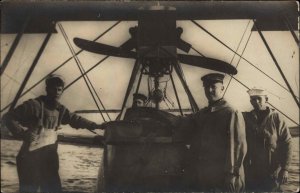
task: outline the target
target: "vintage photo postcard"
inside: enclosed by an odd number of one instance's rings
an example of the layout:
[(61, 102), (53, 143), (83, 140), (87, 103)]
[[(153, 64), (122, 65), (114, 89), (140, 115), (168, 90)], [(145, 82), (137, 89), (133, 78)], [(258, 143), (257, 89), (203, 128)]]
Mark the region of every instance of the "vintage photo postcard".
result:
[(237, 192), (299, 192), (299, 39), (298, 16), (299, 4), (295, 1), (49, 1), (23, 1), (5, 0), (0, 3), (1, 15), (1, 56), (1, 115), (0, 119), (1, 133), (1, 193), (27, 192)]

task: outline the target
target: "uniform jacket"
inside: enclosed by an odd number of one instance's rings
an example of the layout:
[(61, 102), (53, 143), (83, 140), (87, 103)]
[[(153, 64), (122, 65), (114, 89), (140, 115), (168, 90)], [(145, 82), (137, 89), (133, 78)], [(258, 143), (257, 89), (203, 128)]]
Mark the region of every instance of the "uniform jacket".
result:
[(259, 170), (265, 168), (271, 173), (275, 172), (280, 167), (283, 169), (288, 170), (291, 163), (292, 151), (292, 144), (291, 140), (292, 138), (288, 128), (282, 116), (276, 111), (268, 107), (267, 110), (268, 111), (266, 116), (261, 123), (258, 123), (258, 118), (254, 110), (250, 112), (244, 113), (246, 125), (248, 148), (249, 149), (245, 164), (251, 167), (256, 168)]
[(231, 107), (225, 100), (221, 99), (213, 104), (202, 109), (191, 117), (193, 123), (194, 121), (195, 129), (191, 142), (191, 151), (193, 156), (197, 159), (200, 164), (200, 167), (205, 165), (214, 168), (218, 168), (210, 176), (214, 177), (223, 176), (227, 174), (244, 175), (243, 170), (243, 162), (247, 149), (245, 130), (245, 125), (243, 117), (241, 113)]

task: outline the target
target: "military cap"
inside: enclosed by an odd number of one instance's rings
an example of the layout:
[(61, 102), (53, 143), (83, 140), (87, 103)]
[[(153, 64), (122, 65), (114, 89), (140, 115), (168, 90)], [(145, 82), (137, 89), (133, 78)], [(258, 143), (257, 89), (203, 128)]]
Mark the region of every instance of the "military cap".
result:
[(139, 93), (135, 93), (134, 95), (133, 93), (133, 98), (136, 99), (140, 99), (144, 101), (148, 100), (147, 99), (147, 98), (148, 97), (143, 94)]
[(267, 94), (266, 90), (262, 88), (254, 88), (250, 89), (247, 91), (250, 96), (266, 96)]
[(45, 81), (46, 82), (46, 86), (51, 86), (55, 85), (56, 86), (60, 86), (64, 87), (65, 82), (63, 77), (60, 75), (56, 74), (52, 74), (48, 76)]
[(214, 83), (219, 82), (223, 83), (223, 80), (225, 76), (224, 74), (216, 73), (212, 73), (204, 75), (201, 79), (203, 82), (204, 83)]

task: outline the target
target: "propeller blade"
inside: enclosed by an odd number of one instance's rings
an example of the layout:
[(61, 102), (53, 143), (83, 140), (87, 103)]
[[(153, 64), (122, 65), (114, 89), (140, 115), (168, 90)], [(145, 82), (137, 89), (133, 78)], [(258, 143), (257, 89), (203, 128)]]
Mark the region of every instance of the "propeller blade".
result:
[(178, 54), (178, 58), (180, 62), (190, 65), (208, 69), (218, 71), (225, 73), (232, 74), (234, 75), (237, 74), (237, 69), (233, 66), (227, 63), (220, 60), (205, 57), (190, 55)]
[(122, 50), (130, 51), (135, 48), (137, 47), (136, 40), (132, 38), (130, 38), (130, 39), (123, 43), (120, 47)]
[(91, 41), (82, 39), (80, 38), (74, 38), (73, 40), (76, 45), (80, 48), (84, 50), (89, 51), (95, 53), (112, 56), (127, 58), (137, 58), (137, 53), (135, 52), (116, 47), (103, 44), (96, 42)]
[(187, 53), (188, 53), (191, 47), (191, 44), (188, 43), (180, 38), (183, 31), (184, 30), (180, 27), (178, 27), (177, 29), (176, 27), (177, 39), (177, 48), (178, 48)]
[(120, 47), (125, 50), (130, 51), (135, 48), (137, 48), (137, 38), (136, 40), (137, 32), (137, 26), (133, 27), (132, 26), (129, 30), (129, 32), (131, 36), (132, 37), (120, 46)]
[(177, 43), (177, 48), (181, 49), (182, 50), (187, 53), (188, 53), (191, 47), (191, 44), (188, 43), (181, 39), (179, 39)]

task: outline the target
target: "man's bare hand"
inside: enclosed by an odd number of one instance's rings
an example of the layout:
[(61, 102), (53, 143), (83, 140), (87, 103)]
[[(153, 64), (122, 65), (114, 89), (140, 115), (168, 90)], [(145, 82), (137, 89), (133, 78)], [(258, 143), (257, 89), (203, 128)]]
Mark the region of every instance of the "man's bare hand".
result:
[(228, 174), (227, 176), (226, 174), (225, 181), (225, 185), (226, 189), (230, 192), (235, 192), (235, 184), (236, 176), (232, 175), (233, 174)]
[(94, 123), (90, 125), (87, 129), (92, 130), (99, 129), (103, 130), (107, 127), (107, 123), (97, 124), (98, 123)]
[(244, 183), (241, 177), (239, 176), (234, 175), (232, 174), (228, 174), (225, 179), (225, 188), (227, 188), (227, 191), (230, 192), (242, 192), (244, 189)]
[(286, 170), (281, 170), (278, 175), (278, 179), (279, 183), (284, 184), (287, 182), (288, 178), (288, 171)]
[(38, 134), (35, 134), (37, 133), (27, 131), (25, 135), (25, 137), (28, 141), (32, 142), (36, 140), (37, 140), (38, 136)]

